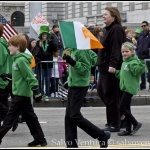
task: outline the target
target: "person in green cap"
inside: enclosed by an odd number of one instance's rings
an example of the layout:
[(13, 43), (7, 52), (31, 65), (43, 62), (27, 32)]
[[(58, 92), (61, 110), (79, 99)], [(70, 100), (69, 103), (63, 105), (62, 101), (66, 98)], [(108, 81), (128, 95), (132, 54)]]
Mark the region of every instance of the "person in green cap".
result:
[[(49, 26), (41, 26), (40, 28), (39, 41), (37, 41), (37, 46), (39, 49), (39, 53), (38, 51), (37, 57), (39, 61), (52, 61), (53, 59), (53, 51), (56, 51), (57, 50), (57, 46), (51, 41), (49, 40), (50, 36), (49, 30)], [(43, 84), (41, 84), (40, 88), (42, 95), (46, 95), (45, 100), (50, 96), (50, 77), (53, 66), (53, 64), (51, 63), (40, 63), (38, 67), (39, 69), (39, 74), (42, 75), (42, 78), (39, 77), (39, 81), (39, 82)], [(44, 84), (46, 88), (46, 92), (44, 92)], [(42, 80), (42, 82), (40, 80), (41, 78)]]
[(140, 28), (136, 28), (135, 31), (135, 38), (137, 41), (140, 34), (141, 34), (143, 30)]

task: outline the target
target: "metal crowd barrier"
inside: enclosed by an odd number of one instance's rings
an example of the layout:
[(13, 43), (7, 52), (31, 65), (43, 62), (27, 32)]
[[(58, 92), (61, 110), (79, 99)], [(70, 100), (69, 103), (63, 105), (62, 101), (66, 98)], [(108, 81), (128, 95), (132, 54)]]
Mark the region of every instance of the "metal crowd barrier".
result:
[(148, 90), (150, 90), (150, 85), (147, 84), (150, 84), (150, 59), (144, 59), (146, 65), (145, 66), (145, 74), (146, 88)]
[[(61, 101), (67, 100), (68, 90), (68, 84), (67, 80), (68, 76), (68, 67), (65, 61), (42, 61), (38, 63), (34, 70), (34, 74), (35, 73), (37, 78), (39, 82), (40, 92), (42, 93), (43, 97), (43, 101), (48, 101), (53, 98), (54, 99), (58, 99), (63, 100)], [(93, 92), (96, 88), (97, 83), (98, 79), (98, 75), (97, 70), (95, 70), (95, 74), (94, 76), (95, 80), (91, 80), (91, 82), (89, 88), (89, 92)], [(56, 78), (58, 73), (58, 65), (61, 65), (59, 64), (64, 65), (62, 64), (66, 65), (66, 69), (65, 71), (59, 79)], [(52, 75), (53, 73), (54, 77), (53, 79)]]
[[(58, 72), (56, 71), (57, 67), (53, 67), (57, 64), (58, 65), (61, 63), (67, 63), (64, 61), (42, 61), (38, 63), (34, 71), (37, 76), (39, 83), (40, 90), (43, 95), (43, 99), (46, 101), (47, 101), (52, 98), (57, 99), (59, 99), (63, 101), (67, 99), (68, 91), (68, 85), (67, 80), (68, 76), (67, 71), (68, 73), (68, 66), (66, 66), (66, 70), (67, 69), (61, 77), (61, 78), (58, 79), (54, 78), (52, 82), (51, 78), (52, 80), (52, 70), (53, 68), (54, 77)], [(96, 66), (95, 72), (92, 79), (91, 80), (89, 87), (88, 93), (97, 92), (97, 85), (99, 77), (98, 67)], [(149, 89), (148, 81), (150, 84), (150, 59), (145, 59), (145, 65), (146, 63), (145, 72), (145, 79), (147, 87), (146, 89)], [(53, 91), (53, 95), (52, 93)], [(93, 95), (92, 93), (91, 95)], [(43, 65), (44, 64), (46, 65)]]
[[(66, 63), (65, 65), (65, 61), (40, 61), (35, 68), (34, 72), (36, 75), (39, 82), (39, 84), (40, 92), (41, 92), (43, 96), (43, 100), (45, 101), (49, 101), (50, 98), (55, 98), (63, 100), (67, 97), (68, 93), (67, 80), (67, 68), (68, 70)], [(59, 73), (63, 73), (61, 75), (61, 77)], [(62, 65), (61, 67), (60, 69), (60, 65)], [(66, 67), (62, 67), (66, 65)], [(64, 68), (64, 72), (62, 72), (63, 70)], [(59, 72), (58, 70), (59, 68)]]

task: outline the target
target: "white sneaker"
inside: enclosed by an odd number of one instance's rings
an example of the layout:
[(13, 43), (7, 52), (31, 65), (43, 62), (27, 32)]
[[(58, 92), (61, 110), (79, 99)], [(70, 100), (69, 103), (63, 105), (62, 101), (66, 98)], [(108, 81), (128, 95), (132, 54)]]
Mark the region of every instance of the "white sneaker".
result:
[(47, 95), (45, 98), (46, 103), (47, 102), (49, 101), (49, 97)]
[(55, 96), (54, 92), (53, 94), (52, 92), (51, 97), (54, 98)]
[(59, 97), (58, 94), (58, 92), (55, 93), (55, 94), (57, 98)]

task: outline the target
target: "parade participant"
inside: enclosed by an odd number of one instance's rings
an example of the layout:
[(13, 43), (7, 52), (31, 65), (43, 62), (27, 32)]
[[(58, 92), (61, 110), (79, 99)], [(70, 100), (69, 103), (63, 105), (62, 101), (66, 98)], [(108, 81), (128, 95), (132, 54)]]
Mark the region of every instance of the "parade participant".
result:
[[(131, 113), (131, 100), (133, 95), (137, 94), (138, 88), (139, 90), (140, 81), (140, 77), (142, 73), (143, 73), (145, 69), (145, 65), (144, 61), (140, 60), (135, 54), (135, 45), (129, 42), (124, 42), (126, 43), (123, 43), (121, 51), (122, 52), (123, 60), (122, 66), (121, 69), (116, 71), (116, 75), (120, 80), (120, 89), (123, 91), (121, 100), (120, 113), (121, 111), (120, 116), (125, 115), (127, 122), (126, 127), (126, 131), (123, 131), (117, 134), (120, 136), (124, 136), (136, 134), (135, 133), (141, 128), (142, 124), (137, 121)], [(132, 128), (132, 124), (133, 126), (133, 131)]]
[(69, 72), (68, 83), (69, 89), (68, 94), (68, 98), (66, 110), (65, 121), (65, 134), (66, 146), (69, 148), (76, 148), (78, 147), (77, 138), (77, 127), (81, 128), (83, 130), (88, 134), (95, 139), (98, 139), (100, 142), (100, 147), (105, 147), (105, 149), (108, 145), (108, 140), (110, 137), (110, 132), (105, 132), (97, 127), (93, 124), (83, 117), (80, 111), (84, 103), (84, 99), (87, 93), (90, 82), (91, 68), (91, 67), (96, 65), (97, 59), (97, 55), (91, 50), (84, 50), (70, 49), (72, 50), (67, 50), (64, 54), (63, 58), (68, 64), (69, 62)]
[[(1, 74), (0, 81), (0, 125), (1, 123), (4, 119), (5, 118), (7, 113), (9, 109), (9, 104), (8, 99), (11, 94), (12, 97), (12, 90), (11, 82), (9, 79), (9, 81), (2, 78), (6, 75), (4, 74), (8, 74), (11, 73), (12, 69), (11, 70), (12, 66), (12, 59), (10, 55), (10, 53), (8, 49), (8, 44), (7, 42), (2, 36), (4, 28), (4, 27), (1, 23), (0, 26), (0, 38), (1, 36), (0, 41), (0, 76)], [(16, 124), (15, 123), (12, 130), (15, 131), (18, 125)]]
[(10, 54), (13, 55), (12, 76), (12, 89), (14, 97), (11, 104), (10, 108), (6, 116), (3, 124), (0, 128), (0, 140), (1, 142), (3, 138), (13, 125), (13, 124), (22, 112), (22, 114), (26, 122), (28, 127), (30, 130), (30, 132), (34, 139), (35, 140), (27, 145), (31, 147), (39, 145), (44, 146), (48, 145), (47, 144), (45, 137), (37, 117), (34, 111), (32, 106), (30, 97), (32, 96), (32, 90), (36, 101), (41, 101), (41, 95), (38, 89), (38, 82), (33, 73), (30, 67), (31, 56), (25, 53), (24, 53), (27, 46), (27, 42), (25, 38), (20, 35), (16, 35), (18, 36), (13, 36), (9, 41), (9, 46)]
[(121, 25), (121, 19), (120, 14), (117, 8), (113, 7), (106, 7), (105, 10), (103, 17), (104, 18), (104, 22), (106, 25), (105, 29), (104, 36), (102, 43), (104, 47), (103, 50), (99, 51), (98, 64), (99, 72), (100, 74), (97, 89), (98, 94), (106, 106), (107, 125), (106, 123), (107, 128), (105, 130), (112, 132), (119, 132), (120, 130), (120, 118), (119, 109), (120, 97), (121, 93), (119, 89), (119, 81), (112, 72), (116, 69), (120, 69), (121, 67), (122, 60), (121, 53), (121, 46), (123, 42), (125, 42), (126, 37), (125, 36), (125, 32), (122, 26)]

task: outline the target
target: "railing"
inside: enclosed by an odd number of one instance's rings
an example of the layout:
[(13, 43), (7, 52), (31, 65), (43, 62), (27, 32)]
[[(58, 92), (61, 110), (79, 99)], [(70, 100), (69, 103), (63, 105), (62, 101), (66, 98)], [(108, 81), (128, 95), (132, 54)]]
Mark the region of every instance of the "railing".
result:
[[(43, 96), (43, 100), (45, 101), (49, 101), (49, 99), (59, 99), (63, 101), (67, 99), (68, 91), (68, 84), (67, 80), (68, 76), (68, 66), (65, 61), (41, 61), (36, 67), (34, 71), (36, 75), (39, 82), (39, 84), (40, 90)], [(91, 97), (95, 97), (97, 90), (97, 85), (99, 77), (98, 66), (97, 68), (96, 66), (94, 75), (91, 75), (91, 81), (89, 86), (88, 95)], [(146, 90), (150, 89), (149, 88), (148, 82), (150, 82), (150, 67), (145, 66), (145, 77), (146, 85)], [(150, 59), (145, 59), (145, 63), (150, 66)], [(60, 69), (59, 65), (65, 66), (64, 71), (62, 67), (61, 69), (63, 70), (59, 71), (58, 72), (58, 68)], [(58, 73), (61, 73), (61, 75), (58, 75)]]
[[(67, 99), (68, 91), (68, 84), (67, 80), (68, 76), (68, 66), (65, 61), (43, 61), (39, 62), (34, 70), (34, 74), (35, 73), (37, 78), (39, 82), (39, 84), (40, 90), (43, 96), (43, 100), (45, 101), (49, 101), (50, 98), (57, 99), (59, 99), (63, 101)], [(98, 71), (96, 67), (95, 74), (92, 78), (91, 76), (91, 82), (89, 88), (89, 93), (93, 92), (96, 88), (98, 79)]]

